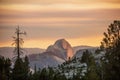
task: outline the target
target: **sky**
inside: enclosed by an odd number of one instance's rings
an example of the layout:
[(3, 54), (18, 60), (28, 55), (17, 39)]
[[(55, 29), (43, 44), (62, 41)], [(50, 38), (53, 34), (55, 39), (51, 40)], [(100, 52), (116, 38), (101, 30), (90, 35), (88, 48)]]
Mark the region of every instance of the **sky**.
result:
[(18, 25), (19, 25), (21, 30), (27, 32), (27, 36), (20, 36), (24, 38), (24, 42), (23, 47), (32, 47), (32, 48), (36, 47), (43, 48), (47, 48), (49, 45), (54, 44), (55, 41), (62, 38), (66, 39), (72, 46), (86, 45), (93, 46), (99, 46), (101, 41), (102, 41), (103, 36), (103, 32), (106, 32), (107, 27), (115, 20), (120, 20), (120, 0), (0, 0), (0, 47), (4, 47), (9, 46), (9, 47), (13, 46), (11, 45), (13, 41), (12, 36), (15, 36), (15, 30)]

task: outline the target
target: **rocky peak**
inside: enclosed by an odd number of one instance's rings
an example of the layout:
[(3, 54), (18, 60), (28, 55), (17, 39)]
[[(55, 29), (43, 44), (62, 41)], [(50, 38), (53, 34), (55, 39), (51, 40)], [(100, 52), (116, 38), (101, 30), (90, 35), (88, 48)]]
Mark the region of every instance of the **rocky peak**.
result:
[(55, 55), (59, 55), (57, 56), (64, 58), (62, 59), (68, 60), (69, 56), (71, 58), (73, 55), (73, 50), (71, 46), (68, 42), (69, 41), (67, 41), (64, 39), (61, 39), (57, 40), (54, 44), (54, 45), (49, 46), (47, 50), (45, 51), (52, 51), (52, 52), (57, 54)]

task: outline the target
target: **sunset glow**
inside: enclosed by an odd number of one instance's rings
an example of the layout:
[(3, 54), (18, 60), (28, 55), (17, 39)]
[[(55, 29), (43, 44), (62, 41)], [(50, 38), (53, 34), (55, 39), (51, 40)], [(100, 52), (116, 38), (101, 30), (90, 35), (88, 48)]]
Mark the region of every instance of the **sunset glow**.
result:
[(99, 46), (103, 36), (103, 32), (106, 31), (107, 26), (112, 22), (115, 20), (120, 20), (120, 1), (118, 0), (87, 0), (89, 1), (81, 0), (32, 0), (26, 0), (28, 1), (22, 0), (0, 0), (0, 47), (9, 46), (11, 46), (12, 40), (12, 36), (14, 35), (15, 29), (19, 24), (21, 29), (27, 32), (27, 36), (23, 37), (25, 41), (23, 47), (32, 47), (47, 48), (49, 45), (54, 44), (55, 41), (62, 38), (66, 39), (72, 46), (86, 45), (93, 46)]

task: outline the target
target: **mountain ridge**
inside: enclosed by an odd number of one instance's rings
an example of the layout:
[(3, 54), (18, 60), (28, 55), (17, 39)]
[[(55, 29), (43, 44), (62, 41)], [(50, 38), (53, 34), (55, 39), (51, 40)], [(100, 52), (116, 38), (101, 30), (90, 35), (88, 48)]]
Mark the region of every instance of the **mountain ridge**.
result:
[[(38, 68), (42, 68), (50, 66), (50, 67), (54, 67), (60, 64), (61, 64), (66, 61), (70, 58), (74, 58), (72, 57), (79, 55), (77, 56), (82, 55), (80, 50), (86, 49), (90, 49), (95, 48), (95, 47), (83, 45), (81, 46), (77, 46), (71, 47), (70, 43), (64, 39), (59, 39), (57, 40), (56, 40), (54, 44), (49, 46), (48, 47), (45, 51), (45, 49), (35, 48), (24, 48), (27, 52), (25, 54), (26, 56), (27, 54), (30, 61), (30, 67), (33, 69), (36, 64), (37, 69)], [(13, 53), (14, 47), (0, 47), (0, 55), (1, 55), (7, 58), (11, 58), (11, 60), (14, 55)], [(78, 53), (75, 52), (79, 51), (78, 52)]]
[[(0, 47), (0, 55), (6, 57), (6, 58), (10, 58), (10, 59), (14, 57), (15, 55), (13, 51), (14, 51), (14, 47)], [(46, 49), (36, 48), (23, 48), (24, 54), (25, 55), (35, 54), (44, 52), (45, 50)], [(8, 53), (9, 53), (9, 54), (8, 55)]]

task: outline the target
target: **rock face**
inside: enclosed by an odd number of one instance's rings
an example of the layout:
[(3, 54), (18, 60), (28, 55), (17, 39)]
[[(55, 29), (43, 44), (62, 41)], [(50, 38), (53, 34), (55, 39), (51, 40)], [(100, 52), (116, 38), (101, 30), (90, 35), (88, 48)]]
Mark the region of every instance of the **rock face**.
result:
[(47, 52), (51, 52), (55, 55), (65, 60), (69, 60), (67, 59), (72, 58), (73, 54), (73, 50), (70, 44), (64, 39), (61, 39), (57, 40), (54, 44), (54, 45), (49, 46), (46, 51)]
[(41, 53), (42, 54), (37, 54), (31, 55), (29, 56), (30, 62), (31, 69), (32, 68), (34, 68), (35, 63), (37, 68), (41, 68), (48, 67), (48, 66), (53, 67), (58, 66), (58, 65), (63, 63), (64, 62), (70, 58), (68, 57), (72, 58), (73, 56), (73, 50), (70, 44), (64, 39), (60, 39), (58, 40), (53, 44), (55, 45), (50, 45), (45, 52)]
[(49, 54), (46, 52), (45, 52), (41, 54), (37, 54), (29, 55), (30, 65), (31, 68), (34, 69), (35, 64), (37, 69), (42, 68), (49, 67), (47, 66), (51, 67), (55, 67), (58, 66), (58, 65), (63, 63), (64, 61), (64, 60), (56, 56)]

